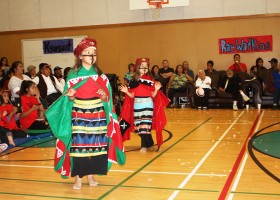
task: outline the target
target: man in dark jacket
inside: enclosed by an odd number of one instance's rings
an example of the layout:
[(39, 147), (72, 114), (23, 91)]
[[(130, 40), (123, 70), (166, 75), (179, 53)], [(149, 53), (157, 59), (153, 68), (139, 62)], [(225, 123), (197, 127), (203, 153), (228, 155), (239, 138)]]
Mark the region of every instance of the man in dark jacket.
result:
[(241, 95), (244, 101), (248, 101), (251, 99), (242, 91), (241, 86), (242, 81), (240, 77), (236, 75), (234, 75), (234, 71), (229, 69), (226, 73), (226, 76), (221, 79), (219, 85), (219, 92), (223, 92), (230, 93), (232, 94), (233, 102), (233, 110), (238, 110), (237, 103), (238, 100), (240, 95)]
[(46, 63), (42, 63), (39, 65), (39, 69), (40, 71), (37, 76), (33, 80), (37, 85), (38, 88), (40, 92), (41, 98), (45, 99), (47, 102), (49, 107), (49, 105), (50, 105), (56, 100), (60, 97), (63, 91), (63, 87), (56, 77), (51, 74), (51, 66)]

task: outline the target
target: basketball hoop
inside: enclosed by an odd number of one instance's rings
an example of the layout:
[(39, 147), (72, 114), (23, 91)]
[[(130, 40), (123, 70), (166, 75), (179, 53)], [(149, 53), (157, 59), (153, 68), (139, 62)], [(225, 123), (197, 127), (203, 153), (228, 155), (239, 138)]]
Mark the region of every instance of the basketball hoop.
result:
[(152, 18), (156, 20), (160, 17), (160, 10), (162, 7), (163, 2), (164, 4), (164, 0), (147, 0), (147, 4), (148, 3), (150, 8), (152, 11)]

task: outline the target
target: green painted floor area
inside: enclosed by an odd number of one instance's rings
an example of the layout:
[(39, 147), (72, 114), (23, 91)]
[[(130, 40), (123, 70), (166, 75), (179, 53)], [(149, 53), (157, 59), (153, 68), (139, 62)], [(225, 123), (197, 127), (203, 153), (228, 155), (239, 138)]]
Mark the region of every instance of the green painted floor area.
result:
[(33, 139), (19, 146), (24, 147), (36, 147), (40, 148), (47, 147), (55, 147), (56, 142), (56, 138), (52, 136), (51, 137), (47, 137), (41, 138)]
[(261, 135), (257, 136), (253, 141), (253, 146), (259, 151), (277, 158), (280, 158), (280, 131), (274, 131), (276, 132), (271, 132)]

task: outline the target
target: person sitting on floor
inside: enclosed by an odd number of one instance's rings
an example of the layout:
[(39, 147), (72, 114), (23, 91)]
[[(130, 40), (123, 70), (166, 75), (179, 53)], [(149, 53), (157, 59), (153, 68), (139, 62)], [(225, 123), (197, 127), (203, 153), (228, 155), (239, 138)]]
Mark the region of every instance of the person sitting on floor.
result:
[(9, 146), (5, 143), (0, 143), (0, 153), (4, 152), (8, 147)]
[(40, 74), (32, 80), (36, 83), (41, 95), (41, 97), (47, 101), (48, 105), (49, 106), (60, 97), (63, 92), (63, 88), (62, 84), (58, 81), (56, 77), (51, 74), (51, 66), (46, 63), (41, 63), (39, 66)]
[[(2, 95), (0, 96), (0, 100), (1, 104), (0, 109), (2, 112), (4, 124), (4, 127), (10, 130), (12, 133), (10, 140), (12, 140), (12, 138), (25, 138), (27, 137), (27, 133), (26, 133), (19, 128), (17, 123), (19, 119), (18, 107), (12, 105), (10, 100), (9, 93), (8, 91), (2, 91)], [(13, 142), (9, 144), (13, 144), (11, 145), (15, 146), (14, 142)]]
[(242, 81), (240, 77), (236, 75), (235, 75), (233, 70), (229, 69), (226, 73), (226, 76), (222, 78), (219, 84), (219, 88), (218, 89), (220, 93), (230, 93), (232, 94), (233, 102), (233, 110), (238, 110), (238, 108), (237, 104), (239, 97), (240, 94), (245, 102), (250, 100), (250, 98), (242, 91), (241, 86)]
[(31, 81), (23, 81), (20, 90), (21, 103), (22, 107), (22, 112), (20, 115), (20, 123), (23, 129), (34, 130), (42, 130), (47, 129), (49, 128), (45, 121), (44, 116), (45, 110), (40, 100), (40, 95), (35, 83)]
[(211, 79), (208, 75), (207, 77), (204, 70), (199, 70), (198, 73), (198, 77), (195, 83), (196, 89), (196, 93), (198, 101), (197, 105), (199, 110), (201, 109), (206, 110), (208, 109), (208, 103), (209, 105), (208, 99), (209, 101), (209, 96), (211, 89)]
[(176, 67), (175, 72), (176, 73), (172, 75), (169, 81), (168, 86), (168, 98), (169, 98), (171, 102), (170, 103), (170, 107), (174, 108), (174, 97), (175, 93), (185, 93), (187, 90), (186, 85), (188, 80), (187, 75), (188, 74), (184, 74), (184, 70), (182, 65), (180, 64)]
[(4, 123), (3, 119), (5, 116), (5, 114), (1, 109), (0, 107), (0, 135), (1, 143), (6, 143), (4, 144), (15, 146), (15, 144), (13, 138), (12, 132), (7, 128), (5, 128), (5, 123)]

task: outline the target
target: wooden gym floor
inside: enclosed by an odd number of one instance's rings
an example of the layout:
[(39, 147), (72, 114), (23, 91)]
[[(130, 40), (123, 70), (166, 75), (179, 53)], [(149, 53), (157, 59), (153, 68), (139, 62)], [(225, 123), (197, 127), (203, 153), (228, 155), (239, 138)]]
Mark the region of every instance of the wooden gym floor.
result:
[(280, 133), (279, 128), (280, 112), (270, 109), (260, 110), (254, 109), (234, 111), (227, 109), (211, 109), (203, 111), (187, 108), (167, 109), (166, 110), (168, 122), (163, 133), (165, 142), (159, 152), (150, 151), (145, 153), (139, 153), (139, 147), (140, 141), (138, 136), (132, 135), (132, 140), (125, 143), (127, 159), (125, 166), (113, 165), (107, 176), (95, 176), (99, 183), (98, 187), (88, 187), (84, 178), (82, 190), (72, 190), (73, 178), (63, 179), (53, 170), (54, 138), (33, 141), (33, 144), (14, 148), (0, 154), (0, 178), (1, 182), (0, 193), (0, 199), (16, 200), (21, 199), (35, 200), (68, 199), (80, 200), (101, 199), (139, 200), (148, 199), (158, 200), (167, 199), (194, 200), (225, 199), (253, 200), (257, 199), (268, 200), (280, 199), (279, 183), (280, 171)]

